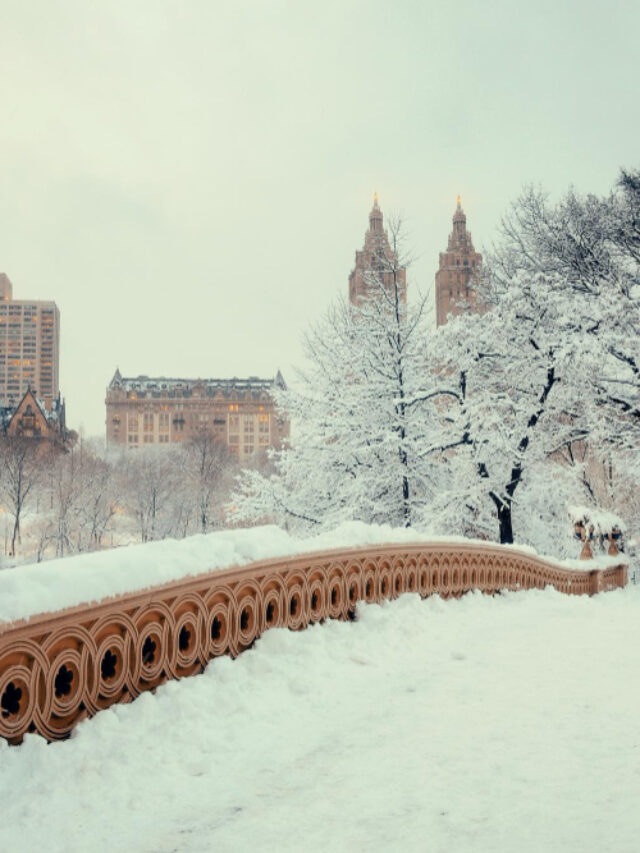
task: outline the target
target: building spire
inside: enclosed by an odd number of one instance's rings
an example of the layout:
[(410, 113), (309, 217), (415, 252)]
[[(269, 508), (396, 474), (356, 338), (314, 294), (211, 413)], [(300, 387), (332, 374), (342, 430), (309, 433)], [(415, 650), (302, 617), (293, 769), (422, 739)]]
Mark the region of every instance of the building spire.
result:
[(374, 191), (373, 206), (369, 216), (370, 231), (376, 234), (382, 235), (383, 231), (383, 216), (379, 206), (378, 197), (378, 193)]
[(379, 205), (378, 193), (374, 191), (373, 204), (369, 214), (369, 227), (365, 234), (363, 249), (356, 251), (355, 266), (349, 277), (349, 299), (352, 304), (357, 305), (364, 299), (375, 293), (380, 285), (391, 293), (396, 286), (400, 288), (400, 300), (406, 304), (406, 269), (401, 267), (390, 246), (387, 233), (384, 228), (384, 217)]
[(457, 206), (453, 216), (454, 234), (461, 235), (466, 234), (466, 216), (461, 206), (461, 196), (457, 195)]
[(482, 255), (474, 250), (471, 236), (466, 227), (466, 216), (462, 208), (460, 194), (456, 199), (456, 208), (452, 218), (453, 227), (448, 240), (447, 251), (439, 254), (439, 268), (436, 274), (436, 321), (438, 326), (443, 325), (450, 314), (456, 315), (468, 311), (483, 313), (485, 308), (478, 300), (476, 285), (482, 262)]

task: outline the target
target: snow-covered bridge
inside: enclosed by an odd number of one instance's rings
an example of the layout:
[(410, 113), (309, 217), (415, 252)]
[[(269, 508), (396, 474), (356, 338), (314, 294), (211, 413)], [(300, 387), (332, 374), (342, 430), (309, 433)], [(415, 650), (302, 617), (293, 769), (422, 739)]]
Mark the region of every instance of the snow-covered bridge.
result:
[(272, 527), (219, 533), (178, 542), (164, 542), (1, 572), (0, 576), (0, 735), (11, 743), (20, 742), (26, 732), (37, 732), (51, 740), (65, 737), (80, 720), (114, 704), (128, 701), (168, 680), (199, 673), (213, 657), (239, 654), (267, 629), (280, 626), (296, 630), (327, 619), (345, 620), (353, 616), (358, 601), (372, 603), (395, 598), (406, 592), (427, 596), (456, 597), (474, 589), (490, 594), (503, 590), (542, 589), (550, 585), (560, 592), (586, 596), (626, 585), (626, 567), (618, 557), (589, 562), (557, 563), (521, 549), (459, 539), (416, 539), (415, 532), (350, 524), (329, 535), (300, 542)]

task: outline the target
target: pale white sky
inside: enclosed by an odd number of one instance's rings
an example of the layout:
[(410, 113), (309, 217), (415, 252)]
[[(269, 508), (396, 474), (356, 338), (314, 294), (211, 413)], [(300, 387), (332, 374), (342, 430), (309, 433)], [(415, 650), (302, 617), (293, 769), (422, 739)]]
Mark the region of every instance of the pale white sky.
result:
[(477, 249), (492, 241), (500, 215), (526, 182), (541, 183), (556, 195), (573, 183), (578, 189), (605, 193), (615, 180), (619, 166), (640, 166), (640, 105), (637, 34), (640, 30), (640, 4), (635, 0), (543, 2), (397, 0), (393, 2), (213, 0), (0, 0), (0, 267), (13, 281), (15, 298), (55, 299), (61, 311), (61, 389), (67, 400), (69, 426), (103, 435), (105, 388), (117, 365), (124, 375), (272, 376), (279, 366), (287, 379), (300, 357), (300, 335), (338, 293), (345, 293), (355, 250), (361, 247), (374, 189), (384, 211), (404, 214), (417, 260), (410, 275), (412, 289), (431, 287), (439, 252), (445, 248), (456, 196), (460, 192)]

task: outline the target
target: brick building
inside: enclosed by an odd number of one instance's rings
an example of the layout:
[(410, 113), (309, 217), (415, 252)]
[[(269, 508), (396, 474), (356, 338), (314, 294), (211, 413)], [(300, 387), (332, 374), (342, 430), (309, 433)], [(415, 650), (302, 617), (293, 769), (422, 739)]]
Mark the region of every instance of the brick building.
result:
[(77, 438), (77, 434), (66, 428), (64, 401), (59, 397), (53, 400), (48, 409), (42, 400), (38, 399), (29, 388), (17, 406), (0, 407), (0, 435), (10, 438), (25, 438), (37, 440), (45, 440), (64, 448), (71, 447)]
[(285, 382), (279, 371), (274, 379), (251, 377), (244, 379), (178, 379), (146, 377), (124, 378), (117, 369), (106, 392), (106, 428), (107, 442), (132, 448), (180, 443), (203, 431), (210, 432), (228, 447), (230, 451), (244, 461), (270, 447), (278, 447), (289, 432), (289, 425), (277, 415), (272, 391), (276, 388), (286, 388)]
[(406, 269), (397, 267), (397, 262), (389, 242), (387, 231), (383, 228), (383, 215), (379, 207), (377, 194), (375, 194), (372, 209), (369, 215), (369, 225), (362, 250), (356, 251), (354, 268), (349, 275), (349, 301), (356, 306), (371, 292), (372, 283), (377, 287), (377, 280), (381, 281), (388, 290), (392, 292), (394, 285), (394, 268), (402, 302), (406, 303)]
[(55, 400), (59, 399), (59, 342), (60, 314), (54, 301), (14, 300), (12, 283), (6, 274), (0, 272), (0, 407), (15, 407), (22, 399), (27, 390), (31, 388), (47, 409), (52, 410)]
[(474, 250), (471, 235), (466, 228), (466, 217), (461, 207), (461, 200), (458, 196), (456, 210), (453, 217), (453, 228), (448, 240), (447, 251), (439, 254), (439, 268), (435, 277), (436, 313), (436, 322), (438, 326), (446, 323), (448, 314), (457, 315), (464, 311), (482, 311), (482, 307), (477, 298), (477, 294), (473, 287), (473, 281), (479, 272), (482, 262), (482, 255)]

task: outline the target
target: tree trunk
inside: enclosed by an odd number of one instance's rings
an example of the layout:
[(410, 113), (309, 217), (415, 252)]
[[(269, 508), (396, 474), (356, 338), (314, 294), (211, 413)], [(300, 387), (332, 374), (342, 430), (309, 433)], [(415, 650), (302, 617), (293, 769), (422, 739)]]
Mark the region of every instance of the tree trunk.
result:
[(511, 505), (512, 504), (503, 502), (498, 508), (498, 513), (500, 544), (513, 544), (512, 516)]
[(411, 527), (411, 508), (409, 498), (409, 485), (408, 478), (404, 475), (402, 482), (403, 506), (403, 519), (404, 527)]
[(19, 538), (20, 532), (20, 518), (19, 513), (16, 513), (15, 517), (12, 537), (11, 544), (10, 555), (15, 556), (16, 552), (15, 548), (16, 542)]

